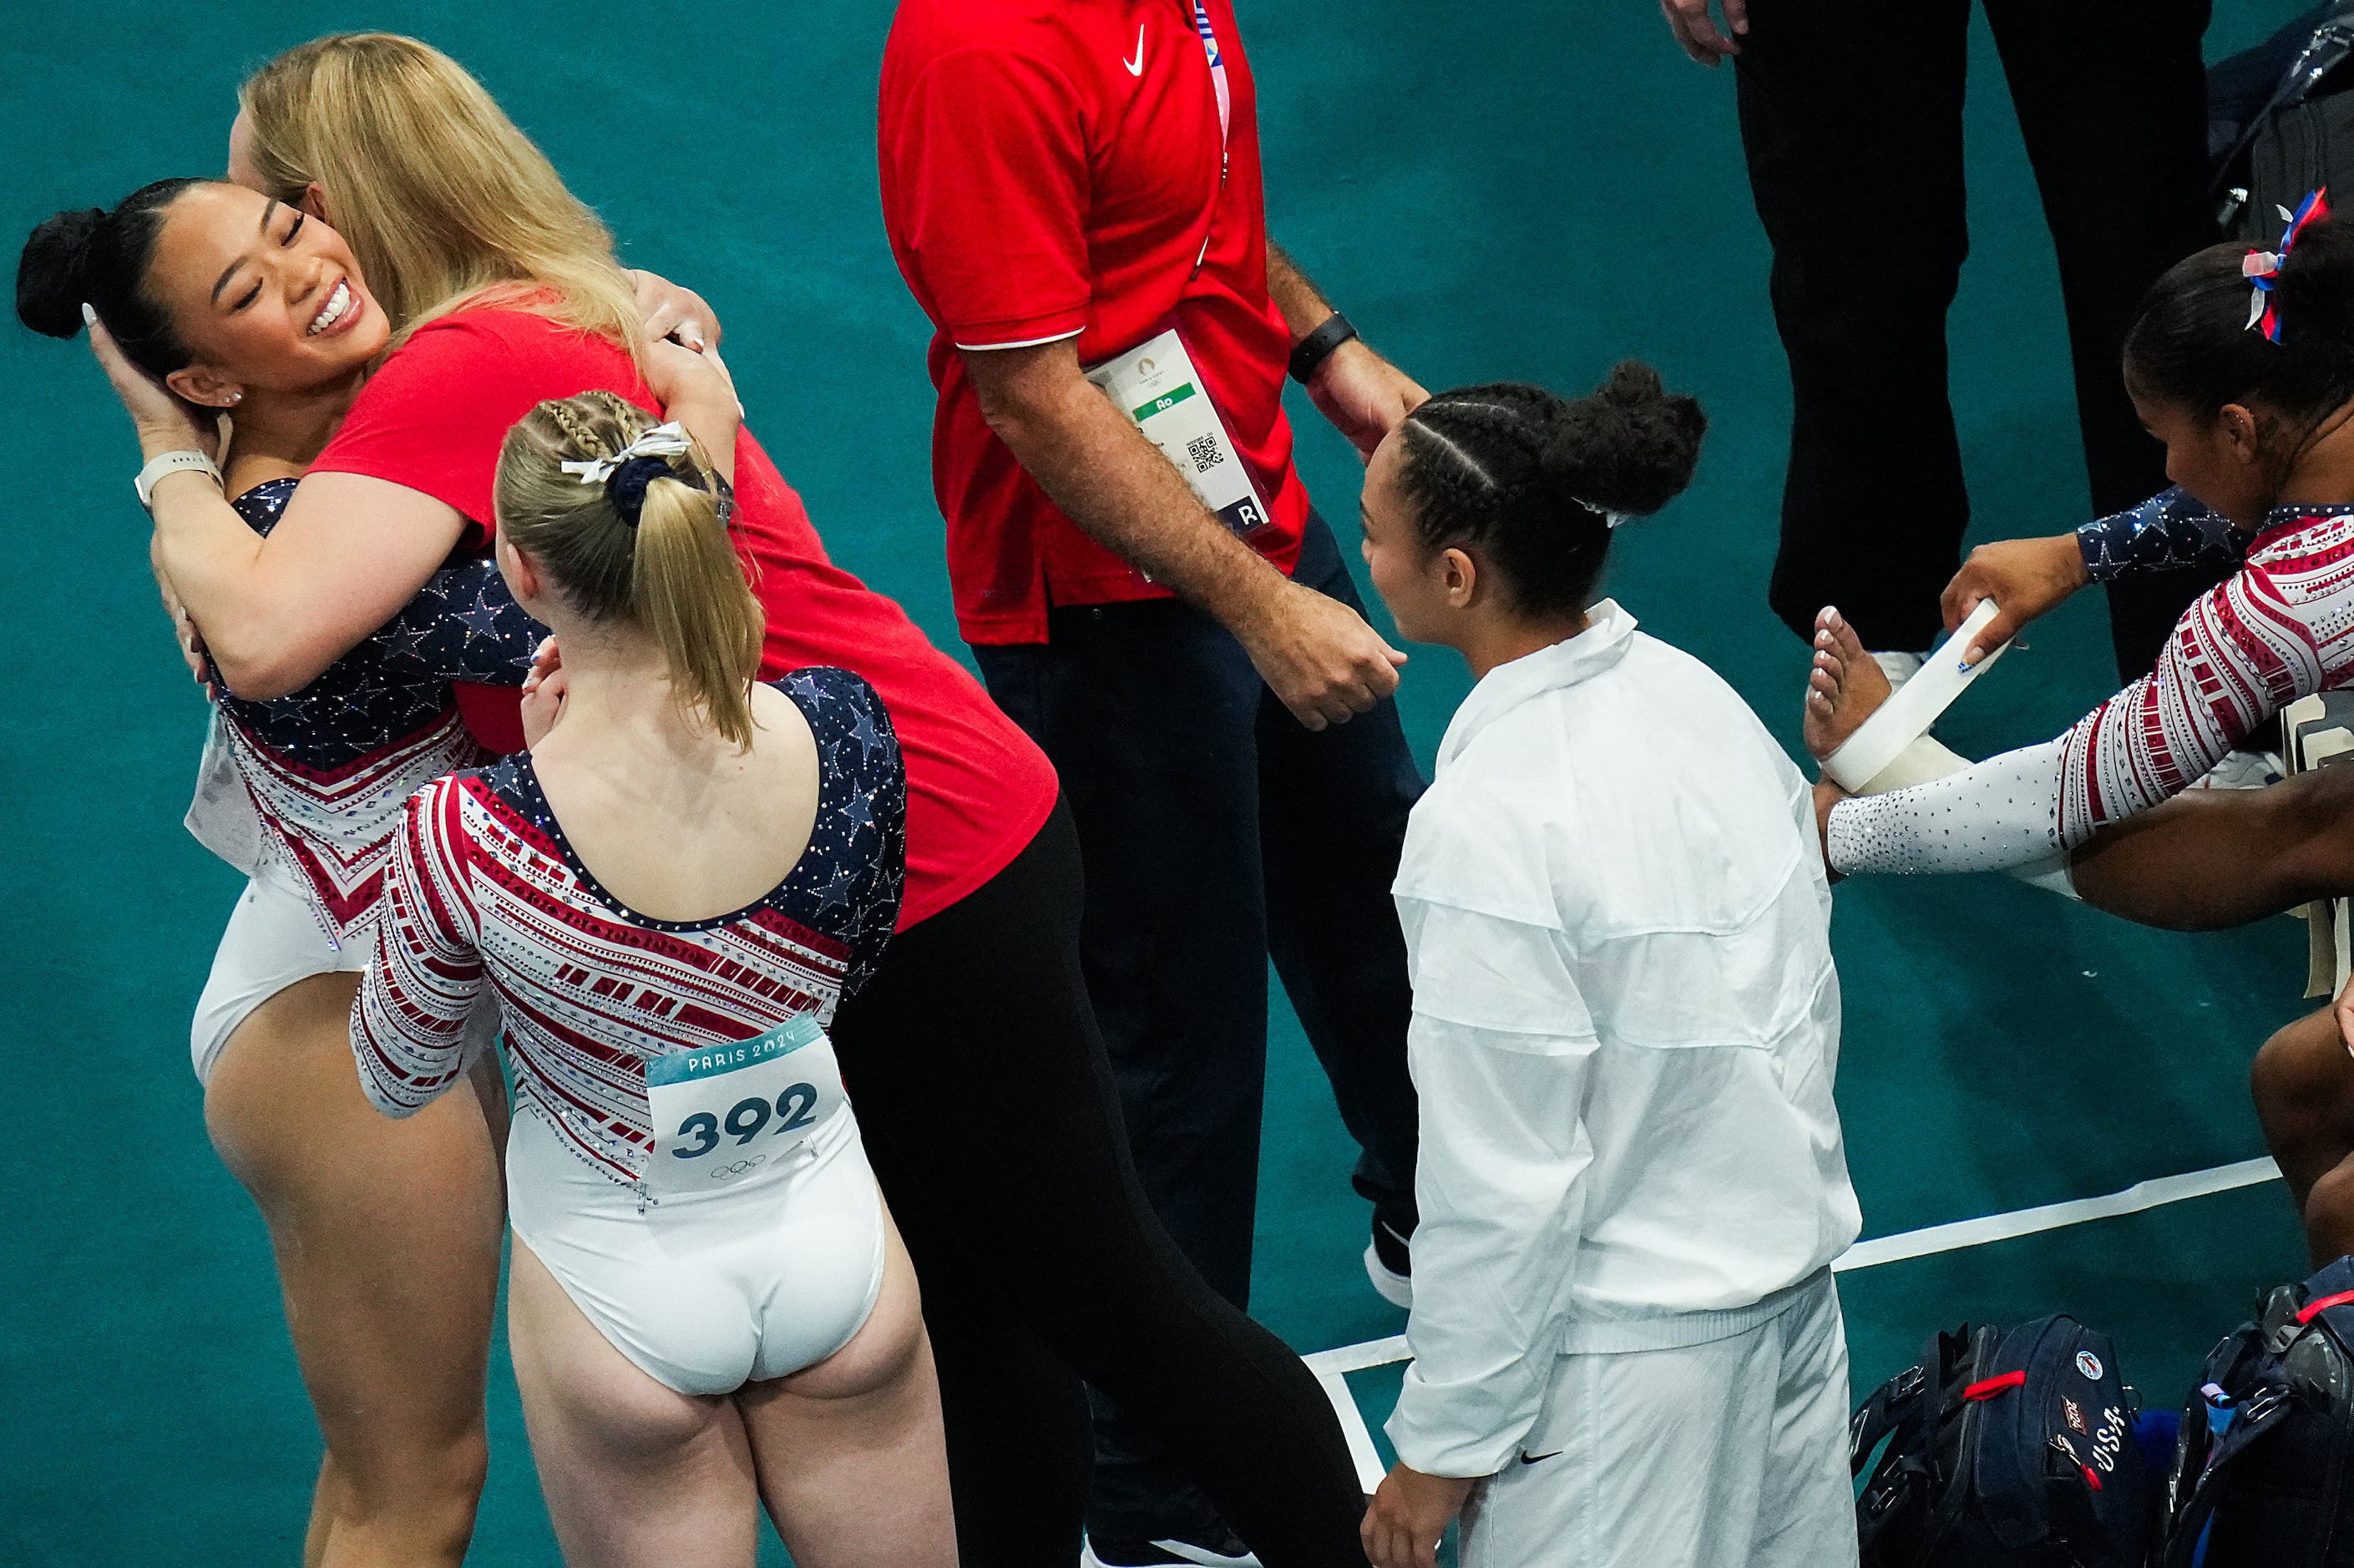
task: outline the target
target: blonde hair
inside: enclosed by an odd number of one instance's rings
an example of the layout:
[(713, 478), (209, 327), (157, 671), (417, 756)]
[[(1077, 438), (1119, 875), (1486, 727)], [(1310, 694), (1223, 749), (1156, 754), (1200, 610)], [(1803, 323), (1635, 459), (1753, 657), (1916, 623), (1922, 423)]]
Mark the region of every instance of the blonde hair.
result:
[(748, 692), (762, 656), (766, 620), (728, 537), (712, 469), (701, 449), (663, 460), (671, 472), (648, 483), (636, 525), (626, 520), (604, 482), (585, 482), (560, 464), (618, 455), (655, 423), (654, 418), (613, 393), (595, 391), (541, 403), (508, 431), (503, 445), (494, 490), (497, 523), (513, 546), (531, 555), (570, 604), (593, 620), (621, 620), (651, 633), (663, 652), (678, 701), (739, 749), (750, 747), (753, 726)]
[(611, 236), (595, 212), (572, 195), (546, 157), (460, 64), (419, 40), (386, 32), (323, 36), (280, 54), (254, 72), (240, 88), (255, 166), (281, 202), (298, 203), (313, 182), (327, 195), (329, 221), (350, 244), (367, 285), (385, 307), (399, 341), (423, 323), (464, 305), (492, 303), (527, 310), (621, 344), (636, 358), (644, 345), (631, 281), (613, 256)]

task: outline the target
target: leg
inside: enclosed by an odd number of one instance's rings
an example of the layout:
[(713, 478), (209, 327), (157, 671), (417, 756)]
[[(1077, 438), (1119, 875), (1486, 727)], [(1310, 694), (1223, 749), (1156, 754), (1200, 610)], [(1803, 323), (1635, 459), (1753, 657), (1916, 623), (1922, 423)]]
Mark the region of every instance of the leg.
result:
[(212, 1070), (206, 1099), (207, 1128), (223, 1160), (257, 1202), (270, 1233), (296, 1352), (327, 1446), (304, 1555), (308, 1564), (459, 1563), (466, 1551), (486, 1463), (483, 1389), (504, 1219), (497, 1160), (482, 1100), (453, 1093), (405, 1122), (385, 1118), (365, 1100), (350, 1054), (347, 1022), (356, 975), (316, 974), (277, 993), (237, 1028)]
[(1681, 1349), (1563, 1356), (1557, 1362), (1543, 1412), (1517, 1459), (1477, 1489), (1462, 1526), (1463, 1568), (1528, 1568), (1572, 1560), (1581, 1568), (1715, 1568), (1727, 1564), (1796, 1568), (1855, 1561), (1851, 1494), (1845, 1478), (1846, 1360), (1835, 1299), (1814, 1296), (1744, 1334)]
[(2237, 926), (2354, 888), (2354, 771), (2332, 768), (2306, 773), (2259, 790), (2189, 790), (2146, 812), (2104, 828), (2072, 855), (2072, 881), (2084, 902), (2137, 923), (2178, 930), (2211, 930)]
[[(1271, 1568), (1363, 1564), (1356, 1531), (1363, 1503), (1339, 1424), (1315, 1380), (1287, 1347), (1207, 1287), (1153, 1216), (1128, 1154), (1118, 1100), (1081, 975), (1078, 939), (1081, 881), (1076, 840), (1067, 812), (1059, 810), (1024, 854), (975, 895), (898, 937), (879, 975), (838, 1013), (832, 1035), (864, 1125), (899, 1139), (926, 1160), (938, 1252), (917, 1255), (937, 1344), (950, 1310), (941, 1285), (981, 1280), (1033, 1340), (1129, 1409)], [(951, 1457), (965, 1568), (1068, 1561), (1055, 1541), (1010, 1531), (980, 1539), (976, 1522), (1010, 1526), (1013, 1509), (967, 1511), (962, 1497), (978, 1487), (964, 1447)], [(991, 1136), (986, 1159), (973, 1158), (973, 1105), (1023, 1107), (1019, 1128)], [(959, 1412), (959, 1381), (943, 1376), (949, 1429), (989, 1421), (987, 1410)], [(1062, 1523), (1040, 1506), (1041, 1523)]]
[(1778, 1362), (1776, 1404), (1769, 1433), (1760, 1513), (1747, 1561), (1753, 1568), (1816, 1568), (1817, 1564), (1855, 1562), (1857, 1552), (1854, 1491), (1849, 1467), (1850, 1365), (1841, 1309), (1833, 1280), (1826, 1277), (1809, 1298), (1792, 1307), (1771, 1325)]
[(1776, 615), (1803, 638), (1822, 604), (1839, 604), (1873, 650), (1925, 650), (1940, 630), (1939, 593), (1956, 569), (1968, 508), (1946, 387), (1946, 319), (1967, 247), (1960, 132), (1968, 0), (1751, 0), (1749, 31), (1736, 62), (1739, 117), (1756, 207), (1774, 249), (1771, 296), (1791, 370), (1794, 412), (1781, 539), (1768, 597)]
[(2333, 1008), (2327, 1006), (2281, 1029), (2262, 1046), (2251, 1069), (2251, 1090), (2268, 1149), (2279, 1165), (2292, 1198), (2304, 1218), (2316, 1266), (2354, 1251), (2354, 1063), (2337, 1025)]
[[(1255, 728), (1263, 685), (1235, 639), (1208, 617), (1182, 603), (1161, 602), (1055, 610), (1047, 646), (978, 651), (992, 694), (1054, 759), (1081, 837), (1087, 883), (1082, 943), (1087, 989), (1102, 1023), (1137, 1170), (1156, 1213), (1210, 1284), (1238, 1307), (1248, 1301), (1265, 1058), (1267, 943)], [(1100, 1541), (1214, 1540), (1220, 1530), (1213, 1510), (1134, 1425), (1100, 1400), (1088, 1531)]]
[[(1418, 1105), (1406, 1064), (1405, 1037), (1413, 1006), (1405, 945), (1391, 896), (1408, 816), (1425, 786), (1391, 700), (1341, 726), (1309, 732), (1268, 693), (1263, 693), (1257, 720), (1262, 838), (1273, 959), (1288, 995), (1332, 1087), (1343, 1121), (1361, 1149), (1352, 1183), (1375, 1207), (1375, 1218), (1404, 1238), (1415, 1229), (1414, 1172), (1418, 1138)], [(1363, 611), (1362, 602), (1329, 527), (1312, 513), (1295, 579)]]
[(965, 1227), (977, 1222), (964, 1192), (972, 1173), (953, 1129), (958, 1123), (906, 1022), (889, 1011), (908, 942), (924, 940), (911, 932), (899, 938), (869, 991), (843, 1003), (832, 1033), (859, 1112), (866, 1152), (922, 1285), (922, 1304), (940, 1393), (960, 1552), (965, 1568), (1076, 1560), (1093, 1455), (1090, 1409), (1078, 1375), (1038, 1341), (987, 1248), (967, 1249)]
[[(2163, 450), (2139, 427), (2120, 376), (2123, 344), (2143, 293), (2168, 267), (2218, 238), (2207, 196), (2206, 84), (2200, 48), (2210, 0), (1988, 0), (1987, 8), (2053, 238), (2069, 327), (2081, 429), (2095, 515), (2134, 505), (2166, 485)], [(2146, 673), (2183, 609), (2219, 579), (2200, 573), (2148, 574), (2109, 589), (2113, 635), (2120, 676), (2128, 681)]]
[(749, 1442), (761, 1496), (796, 1564), (810, 1568), (955, 1568), (957, 1557), (938, 1395), (912, 1264), (895, 1229), (888, 1232), (885, 1283), (872, 1312), (850, 1343), (821, 1363), (782, 1378), (748, 1385), (733, 1397)]
[(716, 1568), (752, 1568), (758, 1546), (755, 1470), (742, 1420), (732, 1400), (683, 1394), (657, 1382), (616, 1349), (586, 1317), (521, 1236), (514, 1240), (509, 1308), (510, 1345), (535, 1460), (552, 1523), (567, 1564), (580, 1568), (695, 1562)]

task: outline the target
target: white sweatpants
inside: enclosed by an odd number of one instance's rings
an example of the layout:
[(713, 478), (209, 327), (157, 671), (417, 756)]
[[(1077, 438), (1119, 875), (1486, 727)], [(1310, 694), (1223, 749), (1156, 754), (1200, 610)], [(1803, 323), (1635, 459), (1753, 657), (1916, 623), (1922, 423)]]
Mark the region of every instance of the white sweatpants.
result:
[(1476, 1487), (1462, 1519), (1462, 1568), (1837, 1568), (1856, 1563), (1858, 1551), (1847, 1456), (1849, 1372), (1842, 1319), (1832, 1277), (1827, 1271), (1773, 1319), (1734, 1336), (1682, 1349), (1562, 1356), (1557, 1361), (1539, 1421), (1513, 1462)]

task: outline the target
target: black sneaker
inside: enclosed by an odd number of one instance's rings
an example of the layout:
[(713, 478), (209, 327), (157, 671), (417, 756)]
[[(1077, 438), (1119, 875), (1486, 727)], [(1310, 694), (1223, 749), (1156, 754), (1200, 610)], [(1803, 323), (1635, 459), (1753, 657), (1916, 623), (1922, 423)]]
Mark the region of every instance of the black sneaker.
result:
[(1372, 1286), (1385, 1301), (1403, 1309), (1412, 1309), (1413, 1295), (1410, 1236), (1403, 1234), (1377, 1215), (1373, 1221), (1371, 1240), (1363, 1259)]
[(1201, 1564), (1203, 1568), (1259, 1568), (1259, 1561), (1242, 1540), (1222, 1525), (1213, 1539), (1200, 1542), (1174, 1539), (1148, 1542), (1099, 1541), (1090, 1536), (1083, 1545), (1080, 1568), (1164, 1568), (1168, 1565)]

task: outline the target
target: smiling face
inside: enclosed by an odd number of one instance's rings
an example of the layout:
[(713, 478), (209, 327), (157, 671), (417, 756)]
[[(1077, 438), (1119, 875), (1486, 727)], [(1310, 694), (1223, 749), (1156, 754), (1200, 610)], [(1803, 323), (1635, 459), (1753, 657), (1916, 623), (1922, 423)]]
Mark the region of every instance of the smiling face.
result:
[(207, 184), (191, 187), (167, 210), (144, 285), (193, 355), (191, 366), (167, 378), (175, 390), (196, 402), (224, 407), (248, 389), (295, 393), (319, 390), (360, 373), (384, 348), (390, 332), (383, 312), (365, 288), (345, 242), (323, 222), (238, 185)]

